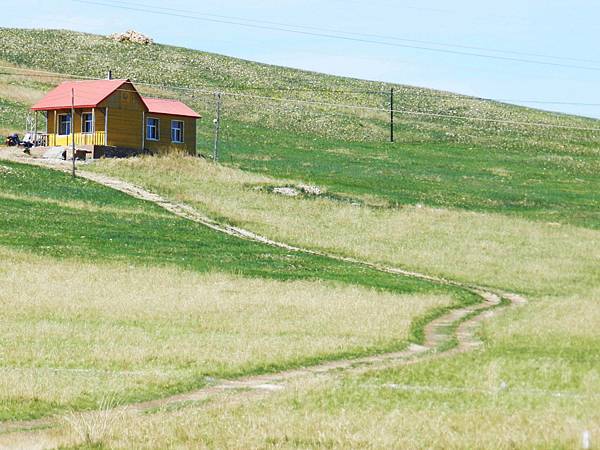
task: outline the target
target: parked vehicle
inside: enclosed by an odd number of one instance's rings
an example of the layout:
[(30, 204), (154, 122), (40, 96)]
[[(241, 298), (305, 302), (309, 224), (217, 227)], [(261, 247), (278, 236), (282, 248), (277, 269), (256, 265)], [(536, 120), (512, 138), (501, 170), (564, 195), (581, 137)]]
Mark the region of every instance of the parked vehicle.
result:
[(20, 140), (18, 134), (14, 133), (15, 134), (9, 135), (6, 139), (6, 145), (9, 146), (17, 146), (20, 144)]

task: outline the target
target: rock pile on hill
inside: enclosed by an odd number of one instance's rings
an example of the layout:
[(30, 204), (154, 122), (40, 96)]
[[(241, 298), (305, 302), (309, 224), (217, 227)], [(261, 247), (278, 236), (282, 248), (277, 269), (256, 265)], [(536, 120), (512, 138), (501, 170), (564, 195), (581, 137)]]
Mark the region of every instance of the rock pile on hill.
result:
[(296, 189), (289, 187), (277, 187), (273, 189), (274, 193), (282, 195), (291, 197), (295, 197), (299, 195), (299, 191)]
[(140, 44), (149, 45), (154, 43), (153, 39), (145, 35), (134, 30), (129, 30), (123, 33), (114, 33), (108, 37), (119, 42), (131, 42)]
[(295, 197), (302, 194), (313, 196), (319, 196), (323, 194), (323, 190), (317, 186), (301, 184), (295, 187), (276, 187), (272, 189), (272, 192), (278, 194), (291, 197)]
[(323, 194), (323, 190), (317, 186), (311, 185), (307, 185), (301, 184), (303, 185), (298, 185), (298, 188), (304, 193), (308, 195), (311, 195), (318, 196)]

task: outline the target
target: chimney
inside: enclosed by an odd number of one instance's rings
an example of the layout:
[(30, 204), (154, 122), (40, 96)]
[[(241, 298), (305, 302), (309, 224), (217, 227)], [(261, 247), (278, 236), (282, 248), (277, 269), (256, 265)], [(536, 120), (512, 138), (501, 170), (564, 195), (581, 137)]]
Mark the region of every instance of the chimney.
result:
[(112, 80), (112, 71), (113, 70), (109, 69), (107, 74), (107, 78), (108, 80)]

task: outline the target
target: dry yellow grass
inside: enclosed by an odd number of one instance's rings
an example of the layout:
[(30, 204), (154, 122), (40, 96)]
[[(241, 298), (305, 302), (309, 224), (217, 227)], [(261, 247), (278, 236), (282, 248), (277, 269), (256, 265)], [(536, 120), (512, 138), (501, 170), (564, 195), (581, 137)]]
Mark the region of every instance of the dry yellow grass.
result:
[[(65, 80), (64, 78), (51, 76), (44, 72), (30, 71), (25, 75), (19, 73), (19, 69), (6, 68), (11, 65), (0, 60), (1, 69), (0, 80), (0, 98), (28, 105), (35, 103), (45, 95), (49, 86), (54, 86)], [(37, 78), (33, 78), (38, 82), (32, 82), (32, 76)]]
[[(187, 403), (176, 409), (159, 411), (141, 416), (125, 413), (84, 415), (60, 429), (36, 433), (38, 442), (73, 444), (83, 443), (80, 423), (98, 423), (92, 432), (98, 442), (115, 449), (202, 448), (397, 448), (416, 449), (427, 448), (452, 449), (579, 448), (583, 431), (590, 431), (595, 449), (600, 430), (598, 368), (570, 366), (568, 353), (561, 361), (543, 355), (512, 359), (495, 353), (490, 358), (485, 353), (465, 355), (447, 364), (442, 360), (417, 367), (411, 379), (410, 368), (351, 377), (331, 373), (300, 382), (290, 382), (286, 390), (263, 399), (246, 402), (224, 395), (207, 402)], [(595, 339), (600, 325), (600, 314), (584, 296), (574, 296), (565, 300), (536, 302), (528, 309), (515, 310), (485, 326), (493, 340), (491, 347), (519, 345), (526, 340), (530, 346), (560, 339), (565, 345)], [(416, 389), (399, 390), (389, 387), (395, 376)], [(543, 386), (554, 373), (559, 373), (559, 385)], [(598, 299), (600, 289), (594, 289), (589, 295)], [(535, 317), (537, 327), (531, 327), (530, 314)], [(499, 389), (503, 381), (507, 381), (507, 388)]]
[[(600, 432), (600, 417), (592, 399), (563, 400), (556, 398), (541, 402), (537, 399), (529, 400), (515, 408), (523, 399), (511, 393), (496, 395), (462, 394), (463, 405), (452, 404), (453, 393), (439, 396), (406, 394), (404, 399), (385, 387), (356, 382), (352, 387), (332, 375), (292, 386), (286, 391), (262, 400), (247, 403), (229, 402), (226, 397), (207, 403), (189, 404), (176, 411), (164, 411), (142, 416), (123, 414), (107, 418), (97, 415), (110, 425), (106, 428), (98, 426), (96, 442), (113, 449), (246, 448), (251, 449), (274, 448), (319, 448), (420, 449), (424, 448), (449, 449), (579, 448), (583, 430), (590, 431), (595, 438)], [(59, 431), (38, 433), (39, 442), (79, 444), (83, 442), (79, 428), (68, 425)]]
[(169, 197), (192, 205), (212, 215), (225, 218), (273, 238), (303, 246), (314, 247), (375, 261), (398, 265), (429, 273), (520, 291), (548, 294), (586, 291), (591, 286), (600, 283), (600, 232), (571, 226), (534, 222), (509, 216), (461, 211), (411, 207), (384, 210), (353, 206), (329, 200), (287, 198), (252, 189), (252, 185), (277, 182), (269, 178), (219, 166), (196, 158), (140, 158), (123, 161), (107, 160), (90, 167), (94, 170), (121, 177), (155, 190)]
[[(597, 304), (600, 300), (600, 284), (590, 288), (584, 293), (578, 293), (570, 295), (551, 297), (543, 297), (531, 303), (526, 310), (511, 311), (501, 318), (492, 322), (488, 326), (488, 331), (493, 334), (493, 339), (497, 341), (502, 340), (507, 342), (516, 336), (528, 336), (528, 340), (537, 335), (541, 341), (551, 334), (557, 342), (565, 344), (571, 341), (577, 342), (582, 339), (594, 339), (599, 337), (600, 325), (600, 308)], [(528, 322), (525, 318), (535, 318), (536, 325), (532, 327), (532, 322)]]
[(0, 77), (0, 98), (9, 100), (27, 105), (31, 105), (39, 100), (45, 95), (45, 91), (41, 89), (37, 89), (27, 86), (21, 85), (19, 80), (12, 79), (8, 80), (5, 78)]
[(140, 394), (158, 395), (170, 385), (202, 383), (203, 375), (222, 376), (260, 370), (271, 365), (287, 366), (304, 361), (388, 346), (406, 339), (412, 319), (432, 308), (452, 304), (451, 296), (395, 295), (362, 288), (322, 282), (283, 282), (244, 278), (216, 273), (202, 275), (177, 269), (140, 267), (121, 264), (68, 262), (33, 256), (0, 248), (0, 309), (2, 313), (0, 320), (0, 398), (4, 403), (3, 417), (10, 417), (11, 407), (19, 414), (26, 414), (35, 402), (42, 403), (41, 410), (67, 406), (84, 407), (109, 394), (125, 401)]

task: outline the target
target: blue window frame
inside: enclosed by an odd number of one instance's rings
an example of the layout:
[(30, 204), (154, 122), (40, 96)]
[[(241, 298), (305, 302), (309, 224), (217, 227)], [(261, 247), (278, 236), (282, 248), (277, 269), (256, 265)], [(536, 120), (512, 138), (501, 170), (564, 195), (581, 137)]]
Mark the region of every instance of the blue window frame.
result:
[(146, 125), (146, 139), (151, 140), (157, 141), (160, 139), (159, 130), (159, 119), (155, 118), (147, 118)]
[(71, 133), (71, 115), (70, 113), (68, 114), (60, 114), (58, 117), (58, 134), (62, 136), (70, 135)]
[(83, 113), (82, 116), (82, 133), (85, 134), (91, 134), (93, 131), (93, 114), (91, 113)]
[(172, 143), (184, 143), (184, 122), (182, 121), (176, 120), (172, 120), (171, 123), (171, 139)]

